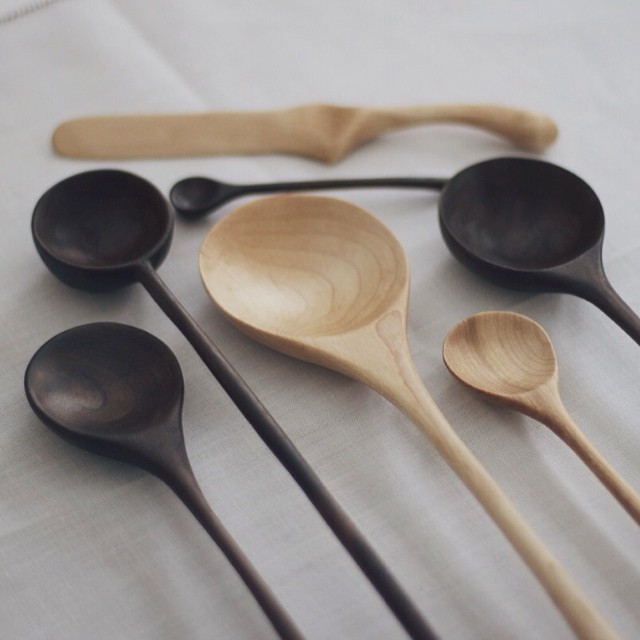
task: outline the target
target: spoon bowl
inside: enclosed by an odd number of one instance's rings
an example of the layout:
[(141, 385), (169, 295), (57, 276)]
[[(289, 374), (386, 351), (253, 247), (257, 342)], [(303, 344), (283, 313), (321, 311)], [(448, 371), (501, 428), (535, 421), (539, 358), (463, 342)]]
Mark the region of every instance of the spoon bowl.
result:
[(602, 263), (602, 248), (604, 236), (604, 213), (597, 195), (581, 178), (560, 167), (543, 161), (524, 158), (498, 158), (467, 167), (448, 181), (442, 192), (439, 203), (439, 219), (442, 235), (452, 254), (466, 267), (497, 285), (525, 291), (542, 291), (571, 293), (592, 302), (608, 315), (636, 341), (640, 344), (640, 319), (616, 293), (606, 277)]
[(141, 330), (113, 323), (98, 323), (74, 328), (62, 333), (50, 340), (34, 355), (27, 369), (25, 384), (28, 399), (37, 416), (51, 429), (70, 442), (87, 450), (148, 468), (150, 462), (149, 451), (155, 456), (163, 443), (182, 442), (182, 430), (179, 418), (183, 399), (183, 379), (177, 359), (158, 339)]
[(443, 360), (454, 377), (492, 402), (515, 409), (545, 424), (573, 450), (635, 520), (640, 525), (640, 497), (617, 473), (588, 440), (572, 420), (563, 405), (559, 395), (557, 362), (550, 338), (541, 326), (526, 316), (509, 312), (494, 311), (476, 314), (465, 319), (453, 327), (444, 339)]
[(250, 562), (211, 509), (198, 486), (187, 456), (183, 434), (181, 416), (184, 393), (183, 377), (177, 359), (161, 341), (140, 329), (115, 323), (97, 323), (73, 328), (52, 338), (40, 348), (30, 361), (25, 374), (25, 389), (30, 405), (45, 425), (71, 443), (95, 453), (136, 465), (151, 472), (165, 482), (187, 506), (227, 557), (258, 602), (282, 639), (301, 640), (302, 635)]
[(32, 233), (37, 250), (47, 266), (60, 280), (73, 287), (91, 291), (109, 291), (130, 285), (137, 280), (136, 269), (140, 262), (147, 261), (155, 267), (161, 264), (168, 252), (173, 235), (173, 217), (170, 206), (162, 195), (153, 185), (142, 178), (124, 171), (106, 169), (90, 171), (74, 175), (56, 184), (41, 197), (35, 207), (32, 219)]
[(239, 208), (214, 226), (204, 240), (200, 254), (200, 273), (209, 295), (230, 321), (258, 340), (289, 355), (327, 367), (364, 382), (391, 401), (413, 421), (462, 480), (533, 571), (580, 638), (600, 639), (617, 637), (591, 606), (475, 457), (453, 431), (420, 380), (409, 351), (406, 334), (409, 277), (406, 258), (397, 240), (376, 218), (352, 204), (332, 198), (288, 195), (261, 199)]

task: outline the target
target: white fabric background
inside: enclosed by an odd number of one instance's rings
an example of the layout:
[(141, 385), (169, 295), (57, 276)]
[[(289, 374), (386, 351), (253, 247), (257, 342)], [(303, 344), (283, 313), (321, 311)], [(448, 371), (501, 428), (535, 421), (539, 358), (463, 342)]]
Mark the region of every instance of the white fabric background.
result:
[[(47, 338), (74, 325), (101, 320), (126, 322), (152, 331), (174, 350), (186, 376), (185, 433), (195, 472), (213, 506), (309, 638), (403, 638), (403, 632), (299, 490), (221, 391), (185, 340), (139, 286), (108, 296), (82, 294), (56, 282), (39, 260), (30, 237), (30, 216), (38, 196), (60, 178), (106, 164), (59, 158), (50, 150), (49, 137), (56, 123), (76, 115), (111, 112), (278, 108), (316, 101), (380, 106), (440, 102), (499, 102), (546, 111), (558, 121), (561, 136), (545, 157), (581, 175), (600, 195), (607, 217), (604, 259), (611, 281), (632, 307), (640, 311), (640, 218), (638, 213), (640, 5), (632, 0), (495, 2), (394, 0), (253, 3), (236, 0), (64, 0), (27, 12), (30, 2), (1, 0), (0, 17), (0, 176), (2, 280), (0, 491), (0, 637), (14, 640), (270, 638), (272, 629), (226, 561), (181, 504), (159, 481), (137, 470), (74, 449), (45, 430), (29, 409), (21, 385), (28, 359)], [(454, 322), (483, 309), (510, 309), (532, 316), (550, 333), (559, 359), (561, 393), (573, 418), (629, 483), (640, 489), (640, 349), (603, 314), (582, 300), (563, 295), (529, 295), (501, 290), (470, 275), (449, 256), (436, 227), (436, 195), (397, 191), (340, 193), (375, 214), (397, 235), (407, 252), (412, 272), (409, 338), (419, 371), (445, 415), (603, 615), (628, 640), (640, 637), (640, 530), (572, 453), (543, 427), (512, 412), (487, 405), (455, 382), (441, 363), (441, 341)], [(213, 308), (199, 282), (196, 253), (212, 219), (195, 224), (177, 223), (175, 242), (160, 274), (243, 375), (407, 589), (443, 640), (567, 639), (571, 631), (504, 538), (429, 445), (395, 409), (360, 384), (256, 345), (227, 324)], [(498, 138), (466, 128), (438, 126), (385, 135), (331, 168), (296, 157), (202, 158), (107, 163), (141, 174), (166, 192), (180, 178), (199, 173), (237, 182), (351, 176), (400, 175), (447, 176), (476, 161), (515, 152)]]

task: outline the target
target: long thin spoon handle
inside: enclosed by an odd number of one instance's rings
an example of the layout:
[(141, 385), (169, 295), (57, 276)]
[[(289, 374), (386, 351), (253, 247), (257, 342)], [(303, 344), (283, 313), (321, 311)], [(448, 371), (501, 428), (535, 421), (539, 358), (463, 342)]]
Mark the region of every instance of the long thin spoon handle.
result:
[[(562, 404), (554, 387), (545, 386), (530, 394), (532, 410), (527, 413), (545, 424), (572, 449), (610, 492), (636, 522), (640, 525), (640, 497), (636, 492), (616, 471), (603, 457), (574, 422)], [(541, 400), (536, 399), (536, 394)]]
[(166, 482), (193, 514), (221, 550), (248, 588), (281, 638), (285, 640), (304, 640), (304, 636), (275, 596), (272, 591), (209, 505), (196, 480), (188, 460), (183, 452), (178, 460), (167, 469), (170, 475)]
[(329, 163), (336, 162), (360, 145), (384, 132), (404, 127), (430, 123), (456, 123), (479, 127), (509, 139), (514, 144), (529, 151), (540, 151), (555, 139), (558, 130), (552, 120), (545, 115), (526, 110), (491, 104), (417, 106), (380, 109), (320, 104), (311, 104), (281, 110), (263, 111), (174, 114), (109, 115), (81, 117), (61, 123), (54, 131), (52, 141), (54, 149), (63, 156), (98, 159), (145, 158), (209, 155), (282, 153), (298, 155)]
[(448, 180), (441, 178), (395, 177), (343, 179), (263, 183), (236, 185), (229, 183), (223, 183), (203, 177), (190, 177), (177, 182), (171, 189), (170, 198), (175, 210), (182, 216), (189, 219), (200, 218), (233, 199), (252, 194), (331, 190), (357, 188), (388, 188), (421, 189), (441, 191)]
[(407, 343), (402, 314), (397, 311), (390, 313), (377, 322), (373, 331), (362, 346), (362, 353), (380, 353), (380, 359), (373, 364), (368, 356), (351, 372), (384, 395), (407, 415), (422, 431), (491, 517), (536, 576), (580, 640), (612, 640), (618, 637), (608, 624), (603, 620), (555, 558), (533, 532), (507, 497), (450, 426), (425, 388), (413, 364)]
[(358, 529), (324, 485), (279, 425), (211, 340), (168, 288), (150, 264), (142, 262), (138, 268), (138, 276), (141, 283), (161, 308), (184, 335), (229, 396), (249, 422), (259, 436), (294, 479), (397, 618), (410, 637), (416, 640), (436, 640), (437, 636), (411, 600)]

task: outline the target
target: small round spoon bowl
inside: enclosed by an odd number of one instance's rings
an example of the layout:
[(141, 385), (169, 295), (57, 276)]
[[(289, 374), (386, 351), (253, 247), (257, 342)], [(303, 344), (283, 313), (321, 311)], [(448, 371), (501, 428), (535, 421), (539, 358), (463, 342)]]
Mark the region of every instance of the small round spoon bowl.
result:
[(640, 525), (640, 497), (605, 460), (574, 423), (564, 407), (559, 394), (557, 362), (551, 340), (542, 327), (529, 318), (516, 313), (495, 311), (476, 314), (467, 318), (454, 326), (445, 338), (443, 349), (444, 362), (454, 377), (492, 402), (512, 408), (545, 424), (573, 450), (635, 520)]
[(197, 483), (189, 462), (184, 442), (181, 417), (184, 389), (182, 374), (175, 356), (160, 340), (139, 329), (115, 323), (96, 323), (71, 329), (56, 336), (43, 345), (30, 361), (25, 376), (25, 390), (31, 407), (45, 425), (69, 442), (86, 450), (135, 465), (147, 470), (165, 482), (191, 511), (230, 561), (282, 638), (299, 639), (303, 637), (278, 601), (209, 506)]
[(229, 320), (257, 340), (294, 357), (328, 367), (368, 384), (402, 410), (422, 431), (483, 506), (523, 558), (581, 639), (612, 638), (617, 636), (596, 613), (550, 553), (536, 537), (502, 491), (451, 428), (424, 387), (411, 358), (406, 336), (409, 273), (405, 254), (396, 239), (378, 220), (358, 207), (334, 198), (288, 195), (259, 199), (235, 210), (212, 228), (204, 240), (200, 254), (200, 273), (209, 295)]
[(544, 161), (522, 158), (497, 158), (468, 167), (450, 179), (442, 192), (439, 203), (439, 221), (444, 240), (455, 257), (469, 269), (498, 285), (526, 291), (566, 292), (583, 298), (595, 304), (640, 344), (640, 320), (613, 289), (605, 274), (602, 263), (602, 247), (604, 235), (604, 213), (600, 202), (593, 190), (579, 177), (560, 167)]
[(446, 185), (446, 180), (438, 178), (389, 177), (383, 178), (341, 179), (313, 181), (281, 182), (245, 184), (235, 184), (199, 176), (194, 176), (179, 181), (172, 187), (169, 198), (177, 213), (186, 219), (193, 220), (201, 218), (234, 199), (253, 194), (271, 194), (281, 192), (290, 192), (364, 188), (395, 188), (422, 189), (439, 191)]

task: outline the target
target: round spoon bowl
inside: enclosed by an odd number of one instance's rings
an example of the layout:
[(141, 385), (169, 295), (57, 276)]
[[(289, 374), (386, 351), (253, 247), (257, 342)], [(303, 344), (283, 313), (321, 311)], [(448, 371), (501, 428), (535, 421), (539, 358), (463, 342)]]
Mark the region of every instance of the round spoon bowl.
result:
[(25, 378), (25, 386), (30, 403), (37, 415), (59, 434), (99, 453), (104, 453), (102, 448), (117, 439), (155, 428), (167, 416), (175, 416), (182, 406), (183, 380), (179, 365), (174, 355), (162, 342), (147, 332), (130, 326), (114, 323), (96, 323), (73, 328), (52, 338), (39, 349), (28, 366)]
[(557, 367), (554, 351), (548, 335), (537, 323), (522, 315), (509, 312), (487, 312), (473, 315), (459, 323), (449, 332), (444, 341), (443, 355), (446, 366), (454, 376), (470, 387), (489, 395), (508, 397), (534, 390), (545, 384), (556, 375)]
[(407, 285), (408, 271), (404, 255), (397, 241), (388, 230), (372, 216), (354, 205), (336, 199), (313, 196), (277, 196), (248, 203), (215, 225), (204, 240), (200, 254), (200, 270), (204, 284), (212, 298), (222, 311), (249, 332), (284, 344), (288, 338), (317, 338), (356, 329), (368, 323), (390, 304)]
[(593, 190), (581, 179), (565, 169), (543, 161), (523, 158), (498, 158), (468, 167), (449, 180), (442, 193), (439, 205), (439, 220), (444, 239), (454, 255), (471, 269), (500, 284), (523, 289), (534, 289), (540, 286), (545, 271), (571, 262), (600, 243), (604, 232), (604, 214), (601, 204)]
[(173, 214), (167, 201), (153, 185), (140, 177), (123, 171), (107, 169), (85, 172), (69, 177), (50, 188), (37, 202), (32, 219), (32, 234), (38, 251), (48, 268), (63, 282), (77, 288), (94, 291), (107, 291), (126, 286), (135, 281), (135, 267), (142, 261), (148, 261), (156, 267), (165, 258), (170, 246), (173, 230)]

